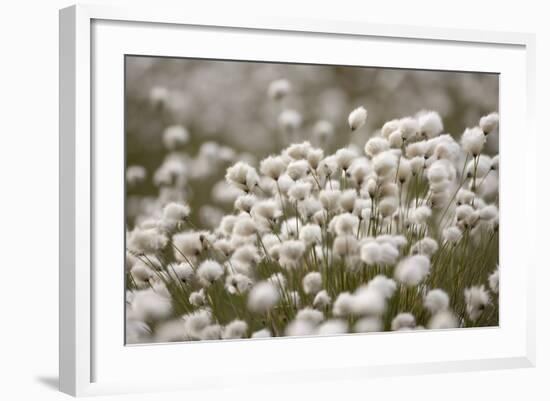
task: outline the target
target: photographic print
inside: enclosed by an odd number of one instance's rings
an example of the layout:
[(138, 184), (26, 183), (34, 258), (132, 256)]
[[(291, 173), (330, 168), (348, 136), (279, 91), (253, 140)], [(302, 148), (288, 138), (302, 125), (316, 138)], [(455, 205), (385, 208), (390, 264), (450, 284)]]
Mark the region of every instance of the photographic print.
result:
[(395, 69), (391, 68), (135, 56), (125, 57), (125, 267), (125, 328), (127, 344), (349, 334), (499, 326), (499, 75), (490, 73)]

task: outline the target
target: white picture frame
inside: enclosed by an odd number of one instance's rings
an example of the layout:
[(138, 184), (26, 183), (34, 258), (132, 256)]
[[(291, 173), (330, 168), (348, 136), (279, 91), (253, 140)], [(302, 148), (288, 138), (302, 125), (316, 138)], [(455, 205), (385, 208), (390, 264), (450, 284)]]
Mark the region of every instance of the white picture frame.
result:
[[(527, 200), (534, 197), (534, 181), (535, 149), (521, 145), (526, 138), (533, 139), (532, 116), (534, 109), (534, 36), (529, 34), (370, 24), (365, 22), (299, 20), (246, 16), (236, 19), (213, 14), (203, 15), (156, 8), (113, 8), (108, 6), (80, 5), (60, 10), (60, 390), (76, 396), (97, 394), (213, 388), (223, 386), (262, 385), (277, 378), (278, 386), (297, 380), (322, 380), (349, 377), (360, 379), (379, 376), (535, 366), (534, 278), (535, 262), (529, 238), (515, 238), (510, 227), (521, 232), (534, 232), (535, 206)], [(113, 222), (119, 221), (122, 204), (122, 177), (111, 173), (122, 166), (121, 97), (122, 54), (210, 56), (221, 58), (337, 63), (365, 65), (360, 57), (344, 52), (325, 55), (315, 46), (321, 42), (329, 48), (336, 38), (340, 47), (368, 46), (373, 50), (370, 65), (407, 68), (449, 69), (496, 72), (501, 74), (501, 211), (502, 318), (500, 327), (455, 331), (327, 337), (125, 347), (121, 332), (124, 320), (117, 321), (123, 308), (121, 287), (117, 290), (122, 275), (123, 251), (123, 230)], [(380, 49), (389, 45), (404, 51), (441, 52), (438, 58), (403, 62)], [(182, 354), (196, 361), (199, 368), (170, 376), (167, 372)], [(236, 367), (222, 363), (207, 373), (201, 369), (201, 359), (211, 360), (222, 352), (226, 358), (240, 360)], [(201, 49), (176, 45), (176, 41), (162, 38), (191, 35), (201, 43)], [(96, 235), (113, 224), (111, 250)], [(141, 378), (133, 368), (139, 360), (146, 366), (167, 366), (154, 372), (145, 369)], [(243, 41), (231, 49), (216, 45), (222, 34), (225, 40)], [(287, 368), (278, 355), (286, 353), (298, 358)], [(255, 45), (259, 34), (270, 46), (271, 54)], [(311, 44), (311, 54), (299, 55), (299, 46)], [(375, 352), (390, 344), (396, 356)], [(505, 183), (522, 182), (521, 191), (513, 191)], [(257, 365), (265, 357), (272, 358), (269, 366)], [(516, 161), (514, 169), (507, 163), (512, 152)], [(320, 347), (326, 352), (322, 360), (315, 356)], [(114, 132), (111, 136), (97, 135), (98, 130)], [(121, 304), (109, 307), (116, 298), (118, 290)], [(369, 350), (367, 360), (358, 349)], [(112, 189), (115, 195), (109, 198), (103, 194)], [(120, 270), (105, 268), (120, 263)], [(521, 139), (509, 132), (523, 132)], [(431, 347), (420, 356), (421, 347)], [(445, 349), (445, 344), (453, 344), (452, 349)]]

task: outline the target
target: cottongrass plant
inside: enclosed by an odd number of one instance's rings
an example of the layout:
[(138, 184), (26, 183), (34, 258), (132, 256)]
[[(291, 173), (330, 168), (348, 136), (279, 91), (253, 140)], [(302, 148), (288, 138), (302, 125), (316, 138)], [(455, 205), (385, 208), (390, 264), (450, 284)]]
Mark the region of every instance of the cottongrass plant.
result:
[[(127, 236), (126, 276), (127, 280), (126, 330), (128, 343), (255, 338), (490, 326), (499, 324), (499, 265), (498, 156), (483, 154), (487, 135), (498, 135), (498, 116), (495, 112), (481, 118), (479, 126), (466, 128), (458, 141), (444, 131), (442, 119), (436, 111), (424, 111), (388, 122), (359, 149), (349, 146), (330, 154), (306, 141), (294, 143), (254, 165), (229, 155), (232, 163), (225, 168), (225, 190), (234, 194), (234, 213), (220, 217), (213, 229), (202, 229), (191, 218), (191, 210), (181, 193), (185, 179), (174, 155), (155, 174), (156, 181), (165, 182), (156, 211), (138, 220)], [(189, 134), (183, 127), (172, 127), (165, 133), (164, 144), (175, 153), (188, 141)], [(278, 123), (290, 138), (303, 122), (298, 113), (283, 109)], [(368, 112), (361, 106), (349, 113), (350, 136), (365, 124)], [(320, 144), (335, 133), (332, 124), (321, 120), (313, 130), (314, 139)], [(272, 83), (267, 94), (278, 102), (292, 89), (286, 80)], [(131, 186), (146, 178), (145, 170), (136, 165), (126, 172)]]

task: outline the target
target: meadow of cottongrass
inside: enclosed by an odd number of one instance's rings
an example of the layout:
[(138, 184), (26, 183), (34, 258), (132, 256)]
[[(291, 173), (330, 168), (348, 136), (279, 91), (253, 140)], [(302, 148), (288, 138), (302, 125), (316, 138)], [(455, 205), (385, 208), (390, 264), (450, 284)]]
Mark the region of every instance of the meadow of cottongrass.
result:
[[(498, 113), (485, 114), (474, 127), (465, 127), (458, 139), (446, 133), (438, 111), (419, 110), (416, 114), (387, 121), (360, 146), (353, 143), (328, 152), (335, 135), (347, 136), (352, 143), (370, 117), (363, 106), (348, 111), (346, 132), (338, 133), (333, 123), (321, 119), (313, 125), (310, 139), (301, 137), (302, 115), (284, 105), (293, 88), (287, 79), (277, 79), (265, 89), (265, 102), (275, 109), (281, 150), (259, 160), (213, 141), (202, 142), (195, 157), (189, 151), (191, 133), (182, 125), (167, 125), (163, 130), (164, 161), (152, 172), (139, 165), (127, 165), (126, 339), (128, 343), (162, 342), (315, 335), (492, 326), (498, 325), (499, 241), (498, 178), (499, 156), (484, 152), (488, 140), (498, 141)], [(192, 192), (208, 191), (213, 201), (233, 205), (231, 213), (207, 204), (188, 204)], [(140, 189), (149, 176), (158, 191), (155, 197), (140, 195)], [(152, 107), (163, 106), (167, 93), (157, 88), (151, 94)]]

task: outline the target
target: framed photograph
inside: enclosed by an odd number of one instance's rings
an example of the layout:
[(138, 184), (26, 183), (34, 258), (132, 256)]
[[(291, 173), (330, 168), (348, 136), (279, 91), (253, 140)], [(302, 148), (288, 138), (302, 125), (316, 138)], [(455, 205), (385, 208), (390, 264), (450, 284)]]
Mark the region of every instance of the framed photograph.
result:
[(526, 34), (456, 30), (346, 22), (258, 18), (235, 20), (213, 15), (193, 15), (149, 9), (117, 9), (101, 6), (74, 6), (60, 11), (60, 213), (60, 390), (75, 395), (196, 389), (319, 380), (534, 366), (534, 259), (529, 236), (535, 219), (532, 133), (534, 37)]

